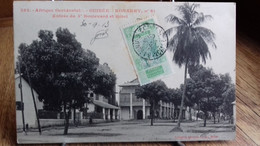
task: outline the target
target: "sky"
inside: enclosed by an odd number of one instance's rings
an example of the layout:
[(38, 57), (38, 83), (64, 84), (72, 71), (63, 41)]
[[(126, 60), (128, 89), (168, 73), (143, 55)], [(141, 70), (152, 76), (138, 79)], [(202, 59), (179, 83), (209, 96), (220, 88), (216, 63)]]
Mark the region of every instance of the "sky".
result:
[[(174, 25), (165, 21), (165, 17), (171, 14), (178, 16), (180, 16), (178, 11), (176, 9), (177, 3), (167, 2), (161, 3), (153, 2), (149, 2), (149, 4), (141, 2), (120, 2), (116, 3), (108, 2), (83, 2), (79, 3), (67, 2), (16, 2), (14, 6), (14, 46), (15, 58), (18, 54), (18, 46), (22, 43), (31, 44), (34, 39), (36, 41), (39, 30), (50, 30), (54, 32), (60, 27), (69, 29), (71, 33), (75, 34), (77, 40), (81, 43), (83, 48), (86, 49), (92, 50), (100, 60), (100, 64), (107, 63), (117, 76), (117, 85), (120, 85), (136, 78), (133, 65), (131, 63), (126, 44), (125, 43), (121, 32), (121, 28), (127, 25), (135, 23), (137, 20), (151, 16), (155, 17), (160, 25), (166, 30)], [(210, 47), (211, 57), (204, 66), (212, 68), (215, 73), (219, 74), (230, 73), (233, 82), (235, 83), (235, 58), (236, 36), (235, 32), (236, 28), (235, 23), (235, 3), (201, 3), (201, 4), (197, 11), (210, 15), (214, 18), (201, 26), (211, 29), (215, 33), (217, 49), (211, 48)], [(183, 83), (184, 77), (184, 69), (177, 66), (172, 60), (173, 53), (168, 51), (167, 50), (166, 55), (173, 70), (173, 74), (162, 79), (169, 88), (176, 88)], [(121, 15), (121, 18), (94, 18), (78, 16), (82, 14), (93, 15)], [(118, 8), (123, 9), (137, 9), (142, 11), (144, 13), (116, 13), (111, 11)], [(54, 9), (80, 9), (81, 13), (56, 13)], [(70, 15), (75, 14), (76, 18), (52, 18), (54, 14)], [(101, 39), (95, 39), (98, 31), (105, 31), (107, 36)], [(110, 13), (102, 12), (89, 13), (90, 9), (94, 11), (98, 9), (109, 9)], [(22, 12), (22, 9), (29, 9), (29, 12)], [(81, 26), (83, 21), (87, 24), (85, 26)], [(37, 10), (41, 9), (41, 12), (34, 12)], [(46, 11), (48, 10), (54, 10), (54, 12)], [(120, 90), (117, 86), (117, 93)], [(150, 13), (151, 10), (155, 10), (154, 11)], [(127, 15), (127, 18), (123, 17)]]

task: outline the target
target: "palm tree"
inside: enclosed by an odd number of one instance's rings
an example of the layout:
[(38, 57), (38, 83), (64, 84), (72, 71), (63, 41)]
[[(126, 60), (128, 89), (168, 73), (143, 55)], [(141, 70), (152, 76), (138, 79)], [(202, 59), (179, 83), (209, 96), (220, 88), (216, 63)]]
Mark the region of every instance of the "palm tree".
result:
[(206, 64), (207, 57), (211, 58), (211, 55), (209, 51), (209, 45), (216, 49), (216, 45), (214, 42), (215, 38), (215, 34), (211, 30), (201, 26), (202, 23), (213, 18), (211, 15), (204, 15), (204, 13), (200, 13), (195, 10), (201, 5), (197, 4), (184, 3), (184, 4), (177, 7), (177, 9), (180, 13), (181, 18), (171, 14), (166, 17), (166, 21), (170, 23), (174, 24), (174, 27), (168, 29), (165, 33), (169, 36), (176, 32), (171, 38), (168, 43), (169, 48), (168, 49), (174, 52), (173, 61), (181, 68), (184, 64), (185, 69), (184, 74), (184, 90), (183, 90), (181, 103), (177, 127), (174, 129), (181, 131), (180, 124), (186, 89), (186, 85), (187, 71), (188, 65), (193, 65), (200, 64), (200, 60), (201, 61)]

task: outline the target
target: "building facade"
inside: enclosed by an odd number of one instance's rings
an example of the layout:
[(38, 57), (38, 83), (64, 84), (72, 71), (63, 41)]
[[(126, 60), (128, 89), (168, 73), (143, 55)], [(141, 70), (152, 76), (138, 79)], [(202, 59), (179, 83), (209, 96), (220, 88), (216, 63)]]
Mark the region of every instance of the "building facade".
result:
[[(40, 120), (40, 126), (60, 125), (64, 124), (64, 115), (63, 111), (59, 112), (55, 111), (47, 111), (43, 109), (43, 102), (38, 101), (38, 94), (33, 88), (32, 90), (30, 86), (26, 80), (18, 75), (15, 75), (15, 82), (16, 104), (16, 114), (17, 128), (22, 128), (23, 126), (22, 109), (24, 114), (24, 123), (28, 128), (33, 127), (33, 128), (37, 127), (37, 121), (36, 114), (34, 106), (32, 94), (31, 90), (33, 91), (35, 99), (37, 109)], [(70, 116), (70, 123), (79, 124), (89, 123), (90, 119), (93, 119), (93, 122), (111, 121), (115, 120), (119, 120), (119, 108), (120, 107), (116, 106), (115, 93), (109, 97), (105, 97), (98, 94), (94, 94), (91, 90), (88, 97), (92, 99), (90, 103), (85, 103), (84, 107), (80, 109), (72, 109)], [(107, 64), (105, 63), (97, 68), (106, 73), (110, 73), (111, 71)]]
[(113, 121), (114, 120), (118, 120), (119, 118), (118, 112), (119, 108), (119, 107), (116, 106), (109, 103), (107, 98), (101, 95), (95, 94), (93, 94), (93, 97), (90, 97), (93, 99), (93, 103), (89, 103), (87, 106), (88, 108), (87, 112), (87, 116), (85, 118), (101, 119), (105, 120), (109, 120)]
[[(120, 87), (119, 97), (119, 101), (120, 113), (121, 120), (141, 119), (145, 119), (150, 118), (150, 104), (146, 100), (141, 98), (137, 98), (135, 94), (135, 89), (140, 85), (138, 79), (136, 79), (118, 86)], [(156, 107), (155, 116), (155, 118), (170, 119), (174, 118), (174, 106), (172, 102), (168, 102), (160, 101), (159, 103), (159, 107)]]
[(22, 111), (23, 109), (24, 117), (24, 124), (28, 126), (25, 127), (37, 127), (37, 123), (36, 112), (34, 106), (32, 92), (33, 92), (35, 99), (37, 110), (39, 110), (43, 109), (43, 103), (38, 100), (38, 93), (33, 89), (31, 89), (30, 84), (29, 86), (28, 82), (18, 75), (15, 75), (15, 85), (16, 103), (16, 120), (17, 128), (22, 128), (23, 126), (23, 120)]

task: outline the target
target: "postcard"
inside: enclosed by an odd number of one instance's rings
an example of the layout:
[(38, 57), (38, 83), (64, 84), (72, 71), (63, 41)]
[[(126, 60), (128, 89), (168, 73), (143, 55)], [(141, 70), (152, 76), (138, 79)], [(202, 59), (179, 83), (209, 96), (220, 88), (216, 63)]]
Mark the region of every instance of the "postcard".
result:
[(16, 112), (17, 143), (82, 143), (125, 142), (188, 141), (202, 141), (231, 140), (235, 138), (236, 122), (235, 77), (236, 7), (235, 3), (147, 2), (100, 2), (96, 1), (82, 2), (48, 2), (14, 1), (14, 45)]

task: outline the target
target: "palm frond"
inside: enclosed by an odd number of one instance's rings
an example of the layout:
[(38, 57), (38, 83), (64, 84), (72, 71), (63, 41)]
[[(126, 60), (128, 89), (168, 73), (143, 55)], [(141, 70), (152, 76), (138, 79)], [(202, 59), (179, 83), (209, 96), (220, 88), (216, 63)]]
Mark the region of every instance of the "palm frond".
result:
[(166, 48), (173, 52), (177, 49), (176, 48), (178, 41), (178, 36), (176, 33), (168, 42), (168, 48)]
[(195, 9), (200, 7), (200, 4), (193, 3), (191, 6), (192, 11), (195, 11)]
[(168, 48), (169, 50), (174, 52), (176, 48), (176, 44), (177, 46), (179, 39), (179, 35), (180, 37), (183, 33), (186, 27), (186, 26), (181, 25), (179, 26), (173, 27), (168, 29), (165, 31), (165, 35), (169, 36), (167, 37), (171, 36), (174, 31), (176, 31), (175, 33), (168, 42)]
[(169, 22), (173, 24), (176, 24), (181, 25), (186, 24), (186, 22), (180, 18), (175, 16), (171, 14), (169, 15), (165, 18), (167, 22)]
[(199, 7), (201, 5), (197, 4), (193, 3), (193, 4), (188, 3), (184, 3), (184, 4), (179, 6), (178, 9), (178, 11), (180, 11), (184, 21), (189, 25), (192, 24), (192, 23), (198, 14), (198, 13), (195, 9)]
[(196, 33), (202, 37), (206, 42), (206, 43), (211, 44), (213, 48), (217, 48), (217, 47), (214, 41), (215, 39), (215, 35), (210, 29), (203, 27), (195, 27), (194, 29)]
[(189, 53), (190, 39), (189, 41), (190, 37), (189, 34), (191, 33), (184, 26), (183, 28), (179, 30), (177, 34), (178, 36), (178, 42), (176, 42), (176, 49), (174, 53), (173, 60), (176, 64), (178, 64), (179, 68), (180, 67), (190, 58), (188, 56), (190, 52)]
[(190, 55), (191, 60), (189, 61), (193, 62), (193, 65), (199, 64), (201, 60), (204, 63), (206, 63), (206, 60), (209, 58), (211, 58), (211, 55), (207, 44), (203, 38), (199, 35), (197, 35), (196, 34), (195, 39), (192, 45), (192, 53), (190, 53), (191, 57)]
[(175, 27), (172, 27), (166, 30), (163, 35), (165, 36), (169, 36), (172, 35), (173, 31), (175, 30), (176, 31), (178, 27), (179, 26)]
[[(173, 51), (174, 53), (173, 57), (173, 61), (180, 67), (186, 63), (197, 65), (201, 62), (206, 63), (207, 59), (212, 57), (209, 50), (209, 45), (212, 45), (213, 48), (216, 48), (215, 39), (215, 34), (209, 29), (203, 27), (199, 27), (202, 23), (213, 18), (211, 15), (204, 15), (204, 13), (199, 13), (195, 10), (201, 5), (197, 4), (184, 3), (178, 7), (178, 11), (180, 12), (181, 16), (180, 18), (173, 15), (170, 15), (166, 17), (167, 22), (170, 22), (174, 24), (178, 24), (178, 27), (173, 27), (167, 30), (166, 30), (165, 34), (172, 37), (171, 38), (168, 43), (169, 50)], [(176, 33), (172, 36), (175, 29), (176, 29)]]
[(208, 20), (212, 20), (214, 18), (210, 15), (204, 15), (204, 13), (199, 13), (196, 18), (196, 19), (192, 25), (195, 26), (197, 26)]

